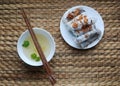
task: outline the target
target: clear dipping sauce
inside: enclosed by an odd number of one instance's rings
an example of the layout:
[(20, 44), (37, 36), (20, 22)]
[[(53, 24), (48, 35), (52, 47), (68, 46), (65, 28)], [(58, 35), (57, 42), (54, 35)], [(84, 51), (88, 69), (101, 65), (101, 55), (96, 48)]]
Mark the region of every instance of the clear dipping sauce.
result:
[[(45, 56), (45, 57), (49, 57), (48, 56), (50, 53), (50, 43), (46, 37), (44, 35), (40, 34), (36, 34), (37, 39), (42, 49)], [(27, 40), (25, 41), (29, 41), (29, 43), (30, 43), (28, 47), (25, 48), (25, 47), (22, 48), (25, 55), (27, 57), (31, 60), (33, 61), (35, 60), (31, 59), (31, 54), (34, 53), (38, 56), (39, 56), (34, 44), (32, 39), (30, 35), (27, 37), (26, 37), (24, 41)], [(22, 45), (21, 44), (21, 46), (22, 46)]]

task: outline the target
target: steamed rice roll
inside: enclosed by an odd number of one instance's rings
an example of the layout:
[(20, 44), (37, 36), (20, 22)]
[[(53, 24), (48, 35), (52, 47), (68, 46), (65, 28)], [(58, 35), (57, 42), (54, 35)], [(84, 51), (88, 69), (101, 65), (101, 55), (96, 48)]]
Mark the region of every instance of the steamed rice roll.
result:
[(88, 32), (83, 35), (80, 36), (75, 39), (75, 42), (79, 44), (83, 42), (84, 41), (88, 40), (91, 36), (95, 35), (97, 32), (94, 28), (93, 30), (92, 30)]
[(95, 35), (94, 35), (87, 40), (83, 42), (80, 44), (81, 48), (85, 48), (86, 47), (90, 44), (94, 42), (94, 41), (98, 39), (100, 34), (95, 33)]
[(95, 35), (95, 34), (99, 34), (100, 36), (101, 32), (99, 29), (97, 29), (95, 25), (94, 25), (92, 30), (80, 36), (75, 39), (76, 43), (80, 43), (87, 40), (91, 37)]
[(73, 35), (77, 37), (82, 35), (86, 33), (87, 32), (91, 31), (93, 26), (94, 25), (83, 25), (80, 30), (73, 30), (68, 27), (70, 31), (71, 31)]
[(77, 44), (78, 44), (83, 48), (87, 47), (88, 45), (97, 39), (98, 39), (99, 35), (100, 37), (101, 31), (95, 27), (95, 24), (93, 30), (88, 32), (83, 35), (76, 38), (75, 41)]
[(77, 16), (83, 12), (84, 12), (84, 10), (79, 8), (77, 8), (72, 11), (68, 13), (66, 17), (67, 21), (69, 21), (73, 19)]
[(71, 30), (80, 30), (81, 29), (83, 25), (90, 25), (94, 24), (96, 20), (95, 19), (95, 18), (88, 17), (85, 15), (81, 14), (79, 15), (72, 20), (68, 22), (67, 23), (67, 24)]

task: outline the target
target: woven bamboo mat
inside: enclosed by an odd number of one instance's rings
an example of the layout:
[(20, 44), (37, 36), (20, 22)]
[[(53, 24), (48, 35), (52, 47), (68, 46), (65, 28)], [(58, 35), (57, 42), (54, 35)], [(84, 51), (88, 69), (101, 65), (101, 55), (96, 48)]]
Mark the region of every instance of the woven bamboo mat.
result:
[[(55, 86), (120, 86), (120, 4), (119, 0), (101, 0), (97, 1), (91, 0), (0, 0), (0, 86), (51, 86), (49, 81), (48, 80), (44, 75), (44, 70), (40, 67), (31, 67), (27, 65), (20, 59), (16, 50), (16, 47), (17, 41), (22, 32), (26, 30), (26, 26), (23, 20), (21, 15), (18, 12), (17, 8), (20, 7), (25, 7), (30, 20), (33, 27), (39, 27), (44, 28), (51, 33), (55, 40), (56, 44), (56, 51), (54, 57), (50, 62), (51, 67), (55, 73), (57, 80), (57, 82)], [(104, 21), (105, 25), (105, 32), (104, 36), (98, 45), (91, 49), (87, 50), (78, 50), (73, 48), (66, 44), (62, 37), (61, 36), (60, 32), (59, 27), (60, 20), (62, 16), (67, 9), (77, 5), (86, 5), (91, 7), (97, 10), (101, 15)]]

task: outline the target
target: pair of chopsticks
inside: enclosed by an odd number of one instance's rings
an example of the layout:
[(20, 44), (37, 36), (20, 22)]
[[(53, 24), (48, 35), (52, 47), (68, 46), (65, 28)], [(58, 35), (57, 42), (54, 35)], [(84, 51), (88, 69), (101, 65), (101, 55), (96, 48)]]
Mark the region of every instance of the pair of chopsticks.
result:
[(20, 9), (22, 13), (21, 13), (27, 26), (33, 41), (36, 48), (40, 57), (42, 62), (43, 62), (44, 69), (46, 70), (48, 77), (52, 85), (54, 85), (56, 82), (54, 75), (53, 77), (53, 72), (52, 72), (48, 63), (42, 50), (41, 46), (39, 44), (35, 34), (29, 21), (25, 12), (23, 8)]

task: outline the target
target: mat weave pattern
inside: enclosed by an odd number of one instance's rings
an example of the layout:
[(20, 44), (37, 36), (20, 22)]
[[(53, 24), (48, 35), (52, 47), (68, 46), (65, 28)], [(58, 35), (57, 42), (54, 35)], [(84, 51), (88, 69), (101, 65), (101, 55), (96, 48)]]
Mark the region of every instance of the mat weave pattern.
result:
[[(0, 86), (51, 86), (51, 85), (49, 81), (44, 75), (44, 71), (42, 67), (31, 67), (26, 64), (19, 58), (16, 47), (17, 41), (19, 37), (26, 29), (27, 28), (22, 17), (18, 12), (18, 8), (21, 7), (27, 8), (25, 10), (27, 13), (31, 23), (33, 27), (38, 27), (43, 28), (50, 32), (54, 38), (56, 43), (56, 50), (55, 54), (53, 58), (50, 62), (50, 65), (54, 72), (57, 79), (57, 82), (55, 86), (120, 86), (120, 1), (118, 0), (64, 0), (0, 0)], [(85, 50), (78, 50), (73, 48), (66, 44), (62, 37), (61, 36), (59, 26), (60, 20), (65, 11), (70, 8), (77, 5), (86, 5), (91, 7), (97, 10), (101, 15), (104, 21), (105, 25), (105, 33), (102, 39), (98, 45), (91, 49)]]

